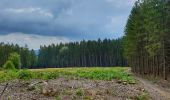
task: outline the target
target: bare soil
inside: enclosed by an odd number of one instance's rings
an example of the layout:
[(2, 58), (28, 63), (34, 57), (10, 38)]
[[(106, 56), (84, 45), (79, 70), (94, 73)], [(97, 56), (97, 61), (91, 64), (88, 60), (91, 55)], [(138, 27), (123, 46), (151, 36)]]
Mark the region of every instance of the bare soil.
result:
[[(2, 100), (58, 100), (85, 100), (125, 100), (130, 99), (135, 100), (137, 96), (138, 96), (144, 92), (142, 84), (139, 83), (134, 85), (125, 84), (121, 83), (116, 80), (108, 81), (98, 81), (86, 79), (81, 79), (71, 78), (73, 79), (61, 77), (54, 80), (45, 81), (41, 80), (40, 80), (21, 81), (17, 80), (8, 82), (9, 84), (1, 99)], [(2, 83), (1, 85), (0, 83), (0, 90), (4, 90), (3, 89), (6, 83)], [(35, 85), (34, 89), (30, 86), (34, 86)]]
[(156, 80), (154, 82), (147, 79), (142, 78), (140, 77), (136, 77), (136, 79), (140, 81), (143, 85), (146, 90), (146, 92), (147, 90), (150, 96), (151, 96), (153, 100), (170, 100), (170, 83), (168, 81), (162, 80), (158, 80), (160, 81)]
[(137, 77), (136, 76), (137, 81), (138, 79), (137, 84), (126, 84), (121, 82), (117, 80), (107, 81), (99, 81), (87, 79), (79, 78), (71, 78), (61, 77), (56, 79), (47, 81), (41, 80), (32, 80), (26, 81), (16, 80), (7, 82), (3, 83), (0, 84), (0, 93), (4, 88), (6, 84), (6, 83), (10, 83), (9, 84), (7, 88), (3, 94), (0, 100), (140, 100), (139, 97), (141, 97), (143, 93), (148, 93), (149, 95), (141, 100), (170, 100), (169, 95), (170, 97), (170, 92), (166, 91), (163, 90), (154, 85), (150, 82), (141, 78)]

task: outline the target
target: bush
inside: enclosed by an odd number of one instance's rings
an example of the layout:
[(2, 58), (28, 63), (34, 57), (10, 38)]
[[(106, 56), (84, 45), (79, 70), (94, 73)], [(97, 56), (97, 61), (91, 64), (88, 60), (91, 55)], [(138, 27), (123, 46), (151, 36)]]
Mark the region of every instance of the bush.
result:
[(13, 70), (15, 69), (15, 66), (12, 61), (7, 61), (4, 65), (3, 67), (4, 69)]
[(25, 79), (25, 80), (33, 78), (33, 73), (31, 71), (27, 70), (23, 70), (18, 73), (18, 78), (21, 79)]
[[(52, 72), (46, 72), (48, 73), (44, 73), (43, 78), (44, 79), (48, 80), (51, 79), (56, 79), (59, 75), (59, 74)], [(42, 77), (42, 76), (41, 75), (41, 77)]]
[(76, 94), (78, 96), (83, 96), (84, 93), (82, 89), (77, 89)]
[(8, 61), (9, 59), (12, 63), (13, 61), (13, 63), (15, 67), (15, 68), (19, 69), (21, 66), (21, 60), (19, 59), (21, 59), (19, 54), (17, 53), (11, 53), (9, 56)]
[(149, 94), (145, 92), (141, 94), (136, 97), (136, 100), (149, 100)]

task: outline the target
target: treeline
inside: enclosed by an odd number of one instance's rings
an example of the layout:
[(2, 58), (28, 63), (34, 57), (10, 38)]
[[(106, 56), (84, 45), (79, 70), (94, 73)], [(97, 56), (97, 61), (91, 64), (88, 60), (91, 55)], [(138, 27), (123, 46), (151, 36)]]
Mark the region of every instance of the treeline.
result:
[(40, 51), (38, 57), (38, 66), (41, 67), (83, 67), (93, 67), (108, 66), (106, 67), (113, 66), (126, 66), (126, 61), (124, 58), (123, 54), (123, 50), (122, 39), (112, 40), (107, 39), (103, 40), (98, 39), (100, 40), (96, 41), (88, 41), (74, 42), (63, 44), (62, 43), (57, 45), (53, 44), (48, 46), (42, 46), (40, 47)]
[(124, 42), (125, 54), (128, 60), (128, 64), (132, 67), (132, 71), (136, 73), (138, 73), (142, 75), (147, 75), (157, 77), (162, 77), (166, 80), (170, 74), (170, 0), (138, 0), (135, 4), (132, 10), (127, 23), (125, 31)]
[(20, 47), (20, 46), (16, 44), (17, 45), (12, 44), (8, 44), (0, 43), (0, 67), (4, 67), (3, 66), (9, 58), (11, 53), (15, 53), (19, 54), (21, 62), (21, 65), (18, 67), (25, 68), (36, 67), (37, 65), (37, 57), (34, 51), (35, 50), (30, 50), (26, 47)]
[(36, 54), (34, 50), (29, 50), (27, 46), (23, 47), (18, 46), (20, 45), (8, 44), (0, 43), (0, 67), (2, 68), (6, 63), (9, 59), (11, 54), (19, 55), (20, 59), (21, 65), (16, 67), (23, 68), (52, 68), (71, 67), (104, 67), (123, 66), (127, 66), (126, 60), (125, 59), (123, 55), (123, 43), (122, 39), (118, 39), (114, 40), (106, 39), (102, 40), (98, 39), (97, 41), (85, 41), (85, 40), (78, 42), (72, 42), (64, 44), (63, 43), (57, 44), (52, 44), (48, 46), (41, 46), (38, 54)]

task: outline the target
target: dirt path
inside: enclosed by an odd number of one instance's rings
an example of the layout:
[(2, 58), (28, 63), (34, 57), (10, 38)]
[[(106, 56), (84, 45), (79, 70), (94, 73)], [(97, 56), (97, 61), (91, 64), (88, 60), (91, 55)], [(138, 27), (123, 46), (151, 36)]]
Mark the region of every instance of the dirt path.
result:
[(135, 77), (138, 81), (139, 79), (139, 83), (140, 81), (143, 85), (146, 91), (148, 91), (149, 94), (153, 100), (170, 100), (170, 93), (162, 89), (158, 86), (155, 85), (149, 81), (141, 78), (139, 77)]

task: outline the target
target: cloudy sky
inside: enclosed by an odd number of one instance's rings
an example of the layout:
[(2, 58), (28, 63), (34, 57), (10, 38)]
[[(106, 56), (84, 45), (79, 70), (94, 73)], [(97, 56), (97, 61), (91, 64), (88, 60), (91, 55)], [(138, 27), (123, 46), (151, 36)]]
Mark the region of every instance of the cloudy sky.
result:
[(135, 0), (0, 0), (0, 42), (11, 43), (16, 43), (22, 46), (27, 44), (30, 49), (38, 49), (40, 45), (47, 45), (53, 43), (65, 42), (74, 41), (78, 41), (83, 39), (88, 40), (93, 40), (99, 38), (103, 39), (104, 38), (117, 38), (122, 36), (127, 19)]

